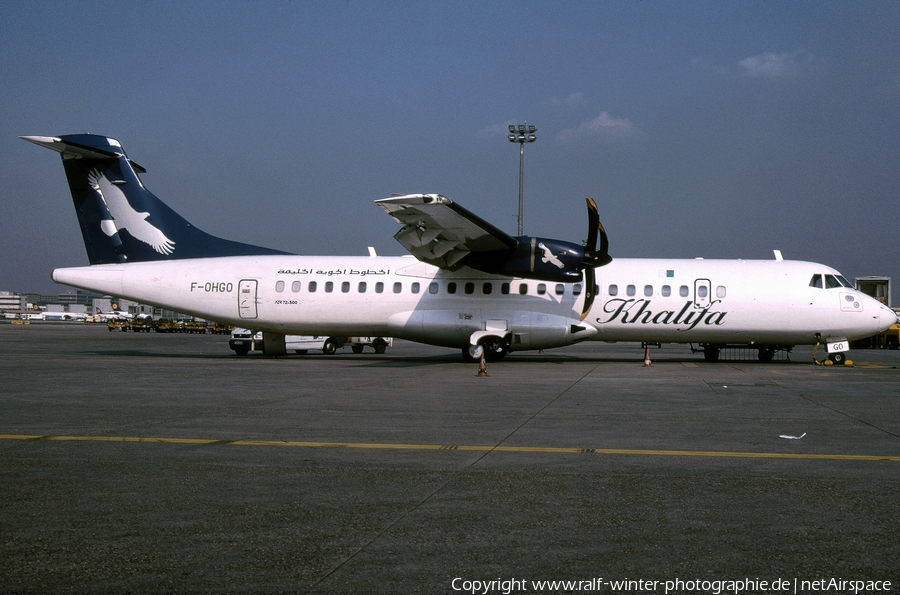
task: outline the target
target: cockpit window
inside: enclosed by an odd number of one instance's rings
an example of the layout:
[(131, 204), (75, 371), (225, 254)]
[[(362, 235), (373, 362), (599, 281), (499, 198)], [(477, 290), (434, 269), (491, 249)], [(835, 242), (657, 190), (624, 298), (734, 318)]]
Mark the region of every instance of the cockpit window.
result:
[(844, 287), (853, 289), (853, 287), (843, 276), (826, 274), (825, 277), (825, 284), (827, 289)]
[(847, 279), (840, 275), (824, 274), (826, 275), (814, 274), (811, 279), (809, 285), (810, 287), (823, 288), (823, 287), (828, 289), (845, 287), (846, 288), (854, 289), (854, 287)]

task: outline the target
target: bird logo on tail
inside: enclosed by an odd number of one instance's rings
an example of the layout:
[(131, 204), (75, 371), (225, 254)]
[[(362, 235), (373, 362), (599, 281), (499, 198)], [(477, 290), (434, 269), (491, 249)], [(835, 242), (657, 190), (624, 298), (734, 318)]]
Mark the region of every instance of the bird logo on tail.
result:
[(150, 214), (146, 212), (138, 212), (133, 209), (124, 193), (95, 168), (88, 176), (89, 183), (99, 194), (112, 218), (102, 220), (100, 224), (102, 230), (109, 238), (122, 229), (127, 230), (132, 237), (151, 246), (156, 252), (166, 255), (173, 253), (175, 242), (171, 240), (159, 229), (147, 221)]

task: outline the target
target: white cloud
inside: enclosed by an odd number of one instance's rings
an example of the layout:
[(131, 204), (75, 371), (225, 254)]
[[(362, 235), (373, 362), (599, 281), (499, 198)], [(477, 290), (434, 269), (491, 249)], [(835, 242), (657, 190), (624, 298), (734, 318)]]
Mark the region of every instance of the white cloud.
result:
[(587, 139), (594, 138), (615, 140), (628, 138), (638, 131), (627, 118), (614, 118), (606, 111), (602, 111), (596, 118), (581, 122), (578, 127), (565, 129), (559, 132), (556, 137), (558, 142), (572, 142), (578, 139)]
[(815, 56), (803, 49), (792, 52), (780, 53), (767, 52), (740, 60), (739, 65), (747, 76), (762, 78), (781, 78), (794, 76), (798, 74), (815, 60)]

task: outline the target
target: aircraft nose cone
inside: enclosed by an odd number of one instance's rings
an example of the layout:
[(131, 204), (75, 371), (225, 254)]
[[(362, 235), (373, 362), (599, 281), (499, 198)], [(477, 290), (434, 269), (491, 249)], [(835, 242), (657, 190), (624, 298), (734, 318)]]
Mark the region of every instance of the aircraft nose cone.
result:
[(878, 320), (879, 332), (887, 329), (894, 324), (900, 322), (900, 318), (898, 318), (898, 313), (884, 305), (879, 303), (878, 311), (875, 317)]

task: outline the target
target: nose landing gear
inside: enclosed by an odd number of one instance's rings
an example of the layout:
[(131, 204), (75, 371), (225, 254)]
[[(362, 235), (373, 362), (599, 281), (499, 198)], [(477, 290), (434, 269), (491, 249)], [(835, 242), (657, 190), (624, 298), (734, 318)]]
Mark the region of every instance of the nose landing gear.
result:
[(821, 341), (821, 337), (817, 335), (817, 342), (813, 349), (812, 355), (814, 363), (817, 365), (839, 365), (852, 366), (852, 361), (847, 358), (847, 353), (843, 351), (836, 351), (829, 354), (826, 359), (820, 362), (816, 357), (816, 353)]

